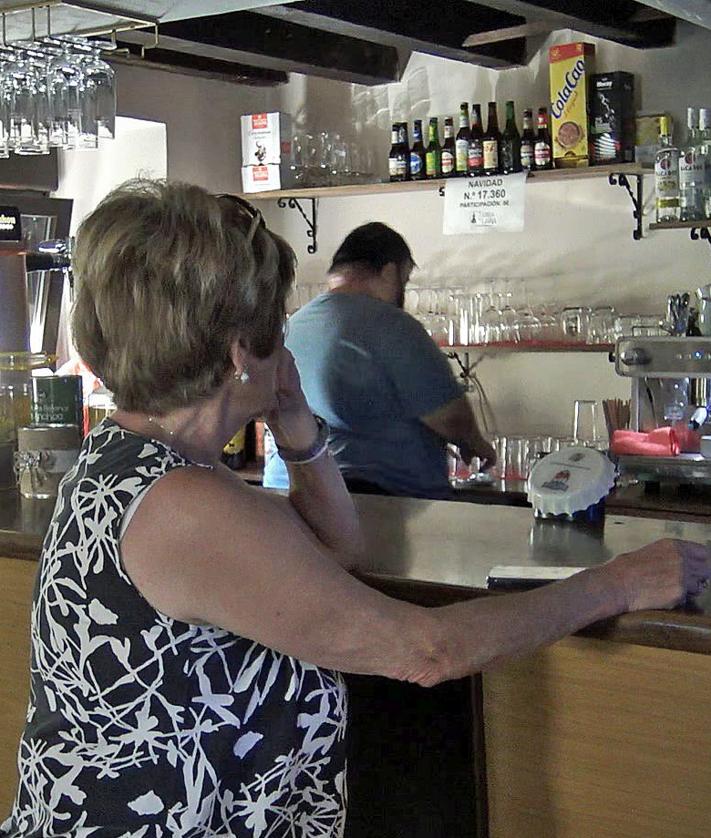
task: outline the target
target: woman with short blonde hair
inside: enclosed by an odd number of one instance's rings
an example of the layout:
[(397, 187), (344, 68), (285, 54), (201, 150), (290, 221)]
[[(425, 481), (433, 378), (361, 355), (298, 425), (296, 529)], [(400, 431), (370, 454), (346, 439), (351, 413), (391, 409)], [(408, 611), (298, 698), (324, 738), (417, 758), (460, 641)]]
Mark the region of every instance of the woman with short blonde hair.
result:
[[(17, 838), (64, 835), (110, 838), (229, 836), (244, 838), (341, 838), (344, 829), (346, 696), (340, 671), (383, 675), (428, 686), (532, 649), (622, 610), (673, 606), (708, 577), (708, 550), (698, 545), (665, 541), (537, 591), (426, 609), (390, 599), (357, 581), (346, 569), (363, 561), (361, 532), (352, 502), (327, 448), (327, 427), (308, 410), (291, 355), (282, 347), (283, 304), (293, 276), (294, 256), (287, 244), (267, 229), (258, 211), (239, 199), (212, 196), (195, 186), (140, 181), (128, 184), (109, 195), (81, 226), (77, 241), (74, 331), (81, 355), (114, 392), (119, 409), (86, 437), (77, 465), (65, 477), (40, 560), (32, 617), (31, 702), (18, 756), (20, 784), (13, 812), (0, 833)], [(221, 449), (239, 428), (255, 417), (266, 417), (289, 473), (288, 497), (252, 488), (219, 463)]]

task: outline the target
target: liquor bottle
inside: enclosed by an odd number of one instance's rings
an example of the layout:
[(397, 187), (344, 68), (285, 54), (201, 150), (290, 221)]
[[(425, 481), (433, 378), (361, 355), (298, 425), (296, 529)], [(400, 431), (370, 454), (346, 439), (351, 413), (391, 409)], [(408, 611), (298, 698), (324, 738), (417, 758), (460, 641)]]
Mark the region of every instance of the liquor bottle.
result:
[(481, 112), (481, 108), (479, 104), (472, 104), (472, 120), (471, 133), (468, 154), (467, 171), (470, 176), (477, 176), (483, 174), (484, 169), (483, 150), (483, 133)]
[(548, 119), (547, 107), (542, 107), (538, 109), (537, 122), (537, 133), (534, 148), (534, 170), (548, 170), (553, 168), (552, 145)]
[(680, 215), (679, 176), (679, 163), (680, 151), (673, 144), (669, 116), (662, 116), (660, 120), (659, 147), (655, 157), (655, 185), (656, 195), (655, 202), (657, 222), (679, 221)]
[(406, 169), (403, 165), (401, 144), (400, 139), (400, 123), (395, 123), (392, 125), (391, 140), (391, 145), (389, 155), (389, 178), (391, 182), (399, 182), (406, 180)]
[(469, 124), (469, 110), (468, 103), (464, 102), (460, 104), (459, 121), (459, 129), (455, 139), (456, 155), (455, 169), (458, 176), (466, 176), (468, 169), (468, 162), (469, 146), (471, 138), (471, 132)]
[(441, 150), (441, 169), (443, 177), (450, 177), (456, 175), (456, 148), (454, 136), (454, 129), (453, 120), (450, 116), (445, 119), (444, 134), (444, 143)]
[(504, 174), (508, 174), (521, 171), (521, 138), (516, 124), (515, 115), (515, 105), (514, 101), (510, 100), (506, 102), (506, 123), (504, 131), (502, 135), (500, 146), (500, 164), (501, 170)]
[(521, 138), (521, 166), (524, 171), (530, 171), (534, 166), (534, 158), (535, 136), (533, 130), (533, 120), (532, 109), (525, 109), (523, 115), (523, 132)]
[(680, 217), (683, 222), (703, 219), (704, 215), (703, 199), (705, 174), (704, 160), (700, 159), (698, 147), (699, 118), (697, 109), (690, 106), (687, 110), (687, 125), (688, 129), (687, 140), (679, 158)]
[(700, 109), (699, 128), (699, 146), (704, 157), (705, 165), (704, 209), (704, 218), (711, 218), (711, 109), (705, 108)]
[(433, 117), (429, 119), (428, 136), (428, 143), (426, 151), (426, 178), (431, 179), (441, 177), (442, 172), (441, 167), (441, 150), (439, 141), (438, 122), (438, 117)]
[(500, 173), (500, 153), (501, 133), (498, 127), (498, 122), (497, 107), (495, 102), (489, 102), (488, 107), (488, 113), (487, 130), (483, 138), (483, 142), (484, 174), (491, 175)]
[(425, 150), (423, 142), (422, 127), (422, 120), (415, 120), (413, 128), (413, 145), (410, 152), (410, 172), (412, 180), (422, 180), (426, 178), (425, 163)]

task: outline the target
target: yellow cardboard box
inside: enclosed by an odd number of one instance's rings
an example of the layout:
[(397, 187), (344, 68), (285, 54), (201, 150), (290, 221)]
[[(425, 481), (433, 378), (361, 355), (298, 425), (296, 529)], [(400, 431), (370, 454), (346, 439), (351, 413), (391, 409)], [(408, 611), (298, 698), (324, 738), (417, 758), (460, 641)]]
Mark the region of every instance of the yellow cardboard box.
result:
[(551, 109), (551, 128), (554, 160), (556, 167), (579, 167), (589, 165), (588, 108), (589, 103), (588, 88), (589, 79), (593, 69), (592, 65), (595, 49), (593, 44), (578, 42), (551, 47), (549, 53)]

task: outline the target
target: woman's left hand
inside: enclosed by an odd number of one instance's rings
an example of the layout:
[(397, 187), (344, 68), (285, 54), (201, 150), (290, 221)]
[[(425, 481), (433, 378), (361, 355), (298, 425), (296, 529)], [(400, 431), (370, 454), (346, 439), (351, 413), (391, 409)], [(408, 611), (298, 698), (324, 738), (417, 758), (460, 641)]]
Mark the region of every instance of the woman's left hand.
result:
[(299, 374), (293, 357), (290, 351), (284, 347), (279, 350), (280, 354), (276, 371), (275, 407), (264, 416), (278, 446), (298, 450), (305, 450), (312, 445), (318, 433), (318, 428), (302, 389)]

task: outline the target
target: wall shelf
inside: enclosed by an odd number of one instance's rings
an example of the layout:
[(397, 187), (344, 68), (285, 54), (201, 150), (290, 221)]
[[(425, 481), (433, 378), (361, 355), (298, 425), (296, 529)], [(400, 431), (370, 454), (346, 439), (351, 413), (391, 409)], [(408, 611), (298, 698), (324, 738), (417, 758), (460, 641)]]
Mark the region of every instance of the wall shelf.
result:
[[(354, 197), (381, 194), (390, 194), (439, 190), (445, 186), (449, 179), (424, 180), (423, 181), (389, 182), (294, 189), (268, 191), (259, 193), (244, 194), (241, 196), (252, 202), (257, 201), (296, 198)], [(614, 166), (594, 166), (572, 169), (557, 169), (546, 171), (529, 173), (528, 181), (532, 183), (559, 182), (570, 180), (598, 178), (608, 178), (612, 174), (623, 174), (629, 176), (639, 176), (652, 173), (652, 169), (644, 168), (636, 164), (622, 164)]]
[(615, 344), (591, 344), (562, 342), (551, 343), (529, 342), (474, 344), (466, 345), (441, 345), (441, 349), (446, 352), (469, 352), (488, 351), (516, 353), (608, 353), (615, 348)]
[(658, 222), (650, 223), (649, 228), (651, 230), (689, 229), (698, 228), (711, 227), (711, 219), (702, 219), (704, 220), (688, 221), (664, 222)]

